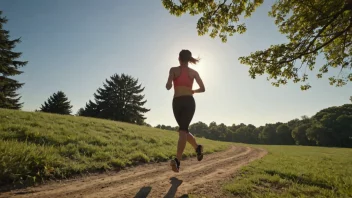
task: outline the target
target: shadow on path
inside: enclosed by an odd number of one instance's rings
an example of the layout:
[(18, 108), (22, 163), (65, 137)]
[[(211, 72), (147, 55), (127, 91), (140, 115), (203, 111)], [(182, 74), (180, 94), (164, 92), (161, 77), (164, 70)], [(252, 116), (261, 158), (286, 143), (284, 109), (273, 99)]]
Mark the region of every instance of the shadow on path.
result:
[[(165, 198), (174, 198), (176, 194), (178, 188), (182, 183), (183, 181), (176, 178), (177, 177), (172, 177), (171, 179), (170, 177), (171, 185), (172, 185), (167, 193), (164, 197)], [(186, 195), (181, 196), (183, 197)], [(187, 195), (186, 197), (188, 197)]]
[(139, 191), (134, 197), (135, 198), (146, 198), (149, 194), (150, 193), (152, 188), (148, 186), (149, 187), (142, 187)]

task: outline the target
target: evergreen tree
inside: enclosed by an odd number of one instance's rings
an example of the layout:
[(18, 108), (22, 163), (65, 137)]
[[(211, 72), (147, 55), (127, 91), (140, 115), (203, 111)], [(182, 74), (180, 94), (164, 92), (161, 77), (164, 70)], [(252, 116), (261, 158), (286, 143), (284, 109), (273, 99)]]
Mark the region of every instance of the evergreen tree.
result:
[(84, 113), (84, 108), (81, 108), (77, 111), (76, 116), (82, 116)]
[(56, 93), (55, 93), (41, 106), (40, 111), (44, 112), (60, 114), (67, 114), (65, 115), (71, 114), (71, 111), (72, 107), (70, 104), (70, 102), (64, 93), (65, 92), (59, 91)]
[(6, 17), (2, 17), (2, 11), (0, 11), (0, 108), (15, 109), (20, 109), (24, 103), (20, 103), (21, 97), (15, 92), (25, 84), (13, 79), (9, 76), (16, 76), (24, 72), (17, 70), (21, 67), (25, 66), (28, 63), (25, 61), (20, 61), (16, 60), (21, 56), (22, 53), (12, 51), (16, 44), (20, 42), (20, 38), (12, 40), (10, 40), (9, 31), (3, 29), (3, 25), (8, 22), (7, 21)]
[(121, 75), (115, 74), (108, 80), (107, 78), (103, 86), (103, 88), (99, 88), (95, 94), (94, 93), (95, 102), (89, 101), (89, 102), (84, 109), (82, 116), (97, 117), (101, 118), (138, 124), (142, 125), (146, 118), (142, 115), (151, 110), (143, 107), (143, 105), (147, 102), (144, 98), (144, 95), (140, 94), (144, 91), (141, 84), (138, 84), (138, 80), (128, 75), (123, 74)]
[(90, 100), (86, 104), (85, 108), (82, 109), (84, 110), (80, 112), (79, 116), (92, 117), (98, 117), (99, 111), (97, 104), (96, 104)]

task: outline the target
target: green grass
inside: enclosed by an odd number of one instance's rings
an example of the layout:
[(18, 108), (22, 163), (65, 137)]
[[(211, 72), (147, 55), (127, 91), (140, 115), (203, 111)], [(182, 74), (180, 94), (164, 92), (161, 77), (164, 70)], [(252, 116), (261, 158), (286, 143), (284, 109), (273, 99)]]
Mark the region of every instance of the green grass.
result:
[(352, 149), (336, 148), (309, 147), (299, 146), (261, 146), (257, 146), (266, 149), (269, 153), (265, 157), (250, 164), (242, 169), (234, 181), (224, 186), (225, 191), (239, 197), (352, 197)]
[[(98, 119), (33, 112), (26, 112), (0, 109), (0, 185), (9, 184), (30, 184), (47, 179), (56, 179), (67, 178), (74, 175), (107, 170), (115, 170), (128, 166), (143, 163), (162, 161), (168, 160), (175, 154), (178, 137), (176, 132), (167, 131), (124, 123)], [(207, 140), (202, 138), (197, 141), (206, 146), (205, 154), (226, 149), (230, 143), (227, 143)], [(188, 143), (184, 155), (185, 157), (194, 156), (195, 152)]]

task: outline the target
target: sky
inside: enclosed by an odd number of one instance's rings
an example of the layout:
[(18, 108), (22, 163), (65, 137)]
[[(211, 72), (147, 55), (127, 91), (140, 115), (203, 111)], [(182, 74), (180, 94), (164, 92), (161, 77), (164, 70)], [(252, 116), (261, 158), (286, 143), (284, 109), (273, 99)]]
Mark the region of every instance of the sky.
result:
[[(49, 0), (1, 0), (1, 9), (9, 21), (4, 27), (10, 31), (11, 39), (21, 37), (21, 41), (14, 50), (23, 53), (21, 59), (29, 62), (21, 71), (25, 72), (15, 78), (26, 84), (19, 91), (24, 103), (22, 110), (31, 111), (38, 109), (55, 91), (64, 91), (73, 106), (73, 113), (85, 105), (105, 80), (114, 74), (127, 74), (137, 78), (145, 89), (144, 94), (147, 101), (145, 107), (151, 109), (146, 115), (146, 122), (154, 126), (161, 124), (177, 126), (172, 111), (173, 90), (167, 91), (165, 87), (170, 67), (178, 66), (178, 52), (183, 49), (189, 49), (195, 57), (201, 57), (199, 64), (189, 66), (198, 71), (205, 84), (206, 92), (194, 95), (196, 102), (196, 110), (192, 123), (200, 121), (208, 124), (213, 121), (228, 125), (244, 123), (259, 126), (266, 123), (285, 122), (305, 115), (311, 116), (323, 108), (347, 104), (352, 93), (352, 84), (339, 88), (330, 85), (327, 77), (318, 80), (312, 72), (309, 81), (312, 88), (307, 91), (300, 91), (300, 84), (291, 83), (278, 88), (271, 85), (264, 75), (254, 79), (250, 78), (248, 71), (249, 67), (240, 63), (238, 58), (259, 50), (263, 50), (274, 44), (284, 43), (286, 39), (285, 35), (281, 35), (274, 23), (274, 19), (267, 16), (274, 0), (267, 1), (253, 13), (252, 17), (245, 20), (247, 28), (246, 33), (229, 37), (227, 43), (222, 43), (219, 38), (211, 39), (208, 35), (198, 36), (196, 28), (198, 16), (185, 15), (178, 17), (171, 15), (163, 6), (160, 0), (141, 0), (127, 1), (105, 0)], [(325, 62), (321, 59), (316, 62), (318, 68)], [(195, 82), (194, 88), (198, 87)]]

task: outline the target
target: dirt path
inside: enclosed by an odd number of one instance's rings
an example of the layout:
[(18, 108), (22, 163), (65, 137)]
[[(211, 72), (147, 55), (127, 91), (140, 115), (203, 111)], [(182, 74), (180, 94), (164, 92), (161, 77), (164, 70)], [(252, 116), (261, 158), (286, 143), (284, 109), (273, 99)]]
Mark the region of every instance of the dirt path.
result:
[(220, 181), (227, 179), (242, 166), (247, 164), (252, 161), (262, 157), (267, 153), (264, 150), (245, 147), (234, 146), (226, 151), (205, 155), (203, 160), (199, 162), (194, 158), (187, 160), (181, 162), (181, 169), (179, 173), (172, 172), (168, 162), (143, 165), (128, 169), (112, 174), (103, 174), (81, 178), (79, 179), (24, 189), (7, 192), (0, 194), (0, 197), (31, 197), (35, 198), (50, 197), (85, 197), (89, 198), (122, 197), (185, 197), (189, 193), (197, 193), (206, 194), (210, 197), (216, 197), (221, 189), (217, 188)]

